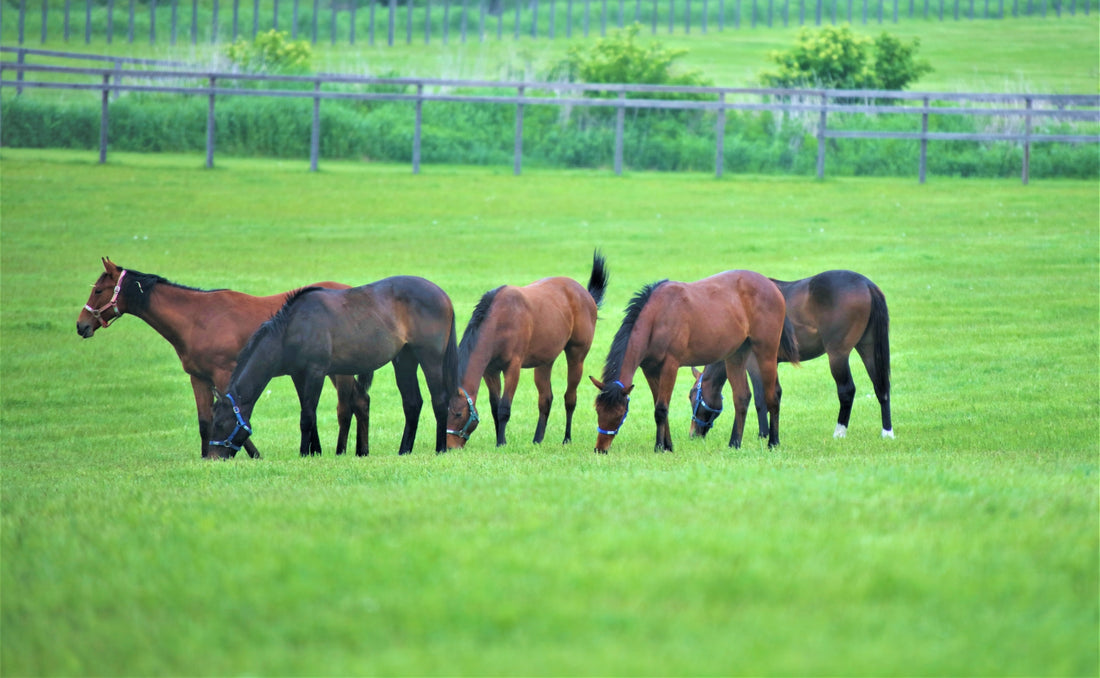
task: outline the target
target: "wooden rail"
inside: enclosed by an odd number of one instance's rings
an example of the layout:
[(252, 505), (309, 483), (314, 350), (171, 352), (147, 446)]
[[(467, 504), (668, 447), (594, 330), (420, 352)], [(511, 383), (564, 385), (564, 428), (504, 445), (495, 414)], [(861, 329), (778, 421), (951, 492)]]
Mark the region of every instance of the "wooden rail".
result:
[[(179, 69), (80, 68), (0, 60), (0, 90), (5, 87), (95, 91), (101, 94), (100, 162), (105, 162), (108, 144), (109, 98), (125, 92), (162, 93), (208, 97), (206, 167), (213, 167), (216, 142), (215, 108), (217, 97), (234, 96), (312, 99), (310, 170), (318, 169), (321, 102), (336, 99), (410, 102), (414, 106), (413, 173), (420, 173), (421, 107), (430, 102), (459, 102), (514, 106), (516, 111), (514, 159), (514, 174), (522, 172), (523, 110), (530, 105), (600, 107), (616, 110), (614, 161), (616, 175), (622, 172), (625, 111), (629, 109), (713, 110), (716, 118), (715, 141), (716, 177), (723, 174), (725, 114), (728, 110), (759, 111), (817, 116), (816, 135), (818, 143), (817, 176), (824, 179), (828, 139), (909, 139), (921, 142), (918, 178), (925, 182), (928, 141), (1010, 142), (1020, 144), (1024, 150), (1020, 180), (1028, 183), (1030, 148), (1034, 143), (1100, 143), (1100, 133), (1052, 134), (1033, 132), (1035, 121), (1058, 120), (1100, 124), (1100, 95), (1066, 95), (902, 92), (892, 91), (692, 87), (458, 80), (427, 78), (379, 78), (334, 74), (300, 76), (248, 74)], [(1021, 131), (981, 133), (929, 132), (928, 120), (931, 115), (989, 116), (1022, 119)], [(908, 115), (915, 119), (913, 131), (870, 131), (829, 129), (829, 114)], [(405, 86), (416, 93), (354, 91), (372, 85)], [(290, 85), (299, 89), (255, 89), (230, 86), (242, 82)], [(702, 98), (688, 100), (653, 98), (662, 94), (692, 94)]]

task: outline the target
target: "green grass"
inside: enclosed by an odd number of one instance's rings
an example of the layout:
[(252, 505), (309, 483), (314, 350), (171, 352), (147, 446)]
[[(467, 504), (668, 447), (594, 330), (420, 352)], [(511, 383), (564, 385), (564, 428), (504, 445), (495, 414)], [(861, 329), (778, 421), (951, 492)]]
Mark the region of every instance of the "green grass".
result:
[[(207, 172), (200, 156), (113, 155), (104, 167), (89, 153), (3, 149), (0, 165), (0, 671), (7, 675), (645, 674), (650, 675), (1097, 675), (1100, 423), (1100, 199), (1094, 182), (996, 181), (769, 178), (527, 171), (427, 167), (419, 177), (400, 167), (329, 162), (315, 175), (303, 163), (226, 159)], [(573, 446), (561, 447), (563, 364), (556, 371), (557, 402), (543, 447), (530, 445), (536, 416), (531, 373), (523, 374), (505, 449), (480, 429), (465, 450), (436, 457), (426, 411), (414, 455), (396, 456), (402, 418), (389, 367), (374, 379), (370, 458), (334, 458), (335, 400), (327, 388), (319, 412), (324, 457), (297, 458), (297, 402), (288, 379), (275, 380), (252, 417), (263, 461), (201, 462), (191, 392), (170, 345), (132, 316), (82, 341), (73, 330), (102, 257), (185, 284), (266, 294), (322, 278), (362, 284), (398, 272), (423, 275), (449, 291), (463, 326), (480, 294), (493, 286), (560, 274), (584, 279), (594, 246), (604, 249), (612, 277), (586, 374), (598, 374), (624, 305), (641, 285), (663, 277), (691, 280), (728, 268), (749, 268), (788, 280), (831, 268), (859, 269), (881, 285), (891, 303), (895, 441), (880, 440), (877, 405), (863, 369), (853, 364), (858, 391), (849, 438), (835, 441), (836, 391), (823, 360), (783, 368), (782, 447), (726, 450), (729, 413), (707, 441), (688, 441), (687, 372), (680, 377), (671, 411), (675, 454), (653, 455), (652, 407), (643, 387), (609, 456), (593, 455), (592, 386), (583, 383)]]

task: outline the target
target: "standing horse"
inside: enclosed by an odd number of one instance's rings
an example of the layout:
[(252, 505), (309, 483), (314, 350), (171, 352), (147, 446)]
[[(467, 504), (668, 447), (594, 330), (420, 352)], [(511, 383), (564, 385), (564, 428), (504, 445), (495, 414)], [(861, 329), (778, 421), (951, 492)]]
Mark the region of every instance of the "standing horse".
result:
[[(840, 405), (834, 437), (845, 437), (856, 390), (849, 364), (850, 353), (854, 348), (862, 359), (880, 404), (883, 438), (893, 438), (890, 405), (889, 315), (885, 298), (880, 288), (862, 274), (846, 270), (833, 270), (793, 282), (773, 280), (786, 299), (788, 316), (795, 330), (800, 360), (808, 360), (827, 354)], [(721, 388), (727, 377), (726, 367), (722, 362), (706, 366), (702, 373), (692, 369), (697, 381), (689, 395), (692, 405), (692, 435), (705, 436), (722, 409), (711, 406), (720, 402)], [(761, 437), (767, 429), (759, 369), (751, 359), (747, 366), (757, 410)], [(787, 359), (781, 351), (780, 361)]]
[[(448, 418), (448, 447), (463, 447), (477, 426), (476, 400), (480, 381), (484, 377), (494, 421), (498, 447), (506, 444), (505, 429), (510, 417), (511, 404), (517, 388), (521, 368), (533, 368), (538, 395), (539, 416), (533, 443), (542, 443), (552, 402), (551, 375), (553, 364), (560, 353), (565, 352), (568, 368), (567, 385), (564, 397), (566, 420), (563, 444), (571, 441), (571, 427), (584, 360), (592, 344), (598, 309), (602, 302), (608, 279), (604, 259), (597, 251), (594, 256), (587, 290), (574, 280), (564, 277), (545, 278), (524, 287), (502, 286), (487, 292), (476, 306), (458, 349), (458, 367), (462, 389), (452, 396)], [(501, 372), (504, 376), (504, 392), (501, 396)]]
[(762, 275), (748, 271), (727, 271), (693, 283), (662, 281), (647, 285), (633, 297), (612, 343), (600, 381), (590, 378), (600, 392), (595, 401), (599, 421), (595, 452), (605, 453), (626, 420), (634, 373), (640, 366), (653, 394), (656, 426), (656, 450), (673, 450), (668, 423), (668, 407), (679, 366), (725, 362), (737, 404), (734, 432), (729, 445), (739, 448), (749, 399), (749, 388), (745, 376), (745, 363), (751, 354), (761, 367), (765, 398), (770, 416), (769, 446), (778, 445), (779, 394), (777, 389), (776, 363), (781, 348), (797, 362), (797, 349), (790, 324), (785, 317), (785, 299), (773, 283)]
[[(145, 321), (174, 347), (185, 371), (190, 377), (197, 408), (202, 457), (209, 456), (210, 430), (215, 393), (224, 393), (240, 352), (252, 334), (282, 306), (289, 293), (257, 297), (230, 290), (201, 290), (173, 283), (159, 276), (122, 268), (103, 257), (104, 271), (93, 285), (93, 290), (77, 321), (77, 331), (84, 339), (91, 338), (98, 329), (108, 326), (127, 312)], [(352, 413), (357, 417), (357, 448), (366, 445), (366, 430), (369, 401), (352, 376), (342, 376), (331, 379), (337, 388), (339, 432), (337, 454), (343, 453), (346, 448)], [(349, 286), (333, 282), (319, 282), (315, 286), (337, 289)], [(251, 457), (258, 457), (259, 453), (249, 441), (244, 447)]]
[(291, 375), (301, 404), (301, 456), (321, 453), (316, 431), (316, 409), (325, 375), (358, 374), (365, 389), (369, 386), (374, 370), (391, 361), (402, 398), (406, 423), (398, 454), (411, 453), (423, 402), (415, 374), (418, 364), (424, 372), (437, 425), (436, 452), (445, 451), (447, 400), (457, 388), (457, 357), (454, 315), (451, 300), (441, 288), (420, 277), (397, 276), (359, 287), (341, 290), (312, 287), (295, 292), (272, 318), (260, 326), (241, 353), (223, 398), (215, 403), (211, 445), (230, 450), (240, 449), (252, 431), (248, 421), (260, 395), (274, 376)]

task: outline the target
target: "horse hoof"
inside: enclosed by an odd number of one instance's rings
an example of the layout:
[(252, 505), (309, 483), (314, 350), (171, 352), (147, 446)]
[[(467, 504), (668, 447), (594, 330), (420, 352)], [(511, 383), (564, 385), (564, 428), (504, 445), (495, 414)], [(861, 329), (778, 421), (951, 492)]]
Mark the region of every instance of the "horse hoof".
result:
[(847, 426), (838, 423), (833, 435), (834, 438), (842, 438), (846, 437)]
[(895, 439), (894, 433), (892, 429), (883, 429), (881, 434), (884, 439), (888, 438), (889, 439)]

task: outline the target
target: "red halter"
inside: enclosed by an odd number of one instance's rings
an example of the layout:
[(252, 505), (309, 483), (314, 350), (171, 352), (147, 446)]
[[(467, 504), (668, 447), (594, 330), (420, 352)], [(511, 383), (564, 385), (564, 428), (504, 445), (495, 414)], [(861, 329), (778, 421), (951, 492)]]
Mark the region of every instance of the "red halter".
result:
[[(117, 303), (120, 293), (123, 279), (126, 274), (124, 269), (120, 274), (110, 301), (99, 309), (95, 309), (86, 304), (84, 308), (100, 323), (102, 327), (106, 327), (123, 314), (119, 308)], [(114, 309), (115, 316), (106, 321), (101, 314), (109, 309)]]

